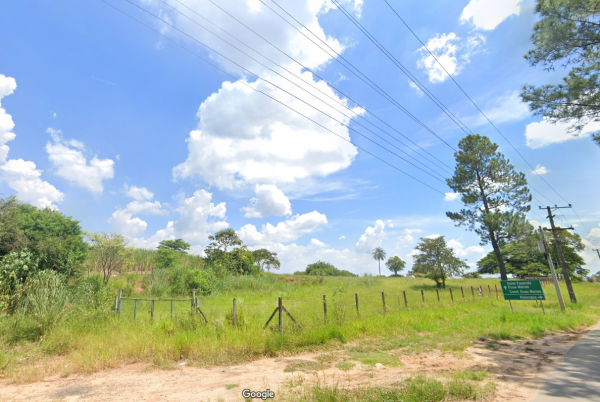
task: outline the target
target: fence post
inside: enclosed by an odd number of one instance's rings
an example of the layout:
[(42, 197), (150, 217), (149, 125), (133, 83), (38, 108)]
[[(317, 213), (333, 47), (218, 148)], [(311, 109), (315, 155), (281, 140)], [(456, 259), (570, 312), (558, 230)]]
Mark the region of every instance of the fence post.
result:
[(283, 328), (282, 309), (282, 305), (283, 307), (282, 301), (282, 297), (279, 297), (278, 300), (278, 312), (279, 326), (279, 330), (281, 334), (283, 332)]
[(475, 298), (474, 294), (474, 290), (472, 285), (471, 287), (473, 300)]
[(403, 291), (404, 301), (405, 303), (405, 307), (407, 307), (407, 302), (406, 291)]
[(437, 287), (436, 290), (436, 291), (438, 302), (440, 302), (440, 300), (439, 291)]
[(232, 320), (232, 324), (235, 326), (237, 323), (237, 313), (236, 298), (234, 298), (233, 301), (233, 309)]
[(489, 296), (491, 297), (491, 288), (489, 284), (488, 285)]
[(385, 295), (385, 293), (383, 292), (381, 292), (382, 299), (383, 305), (383, 311), (385, 315), (386, 312)]
[(138, 300), (135, 300), (134, 311), (134, 321), (136, 321), (137, 312), (137, 308)]
[(326, 324), (327, 320), (327, 308), (326, 295), (323, 295), (324, 311), (324, 321)]
[(196, 289), (193, 289), (192, 292), (192, 307), (195, 314), (197, 311), (197, 304), (196, 293)]
[(450, 287), (449, 289), (452, 302), (453, 304), (454, 302), (452, 289)]
[(461, 292), (463, 300), (465, 299), (463, 287), (461, 287)]
[(118, 309), (118, 304), (119, 298), (117, 294), (115, 297), (115, 301), (114, 310), (117, 311)]
[(499, 300), (498, 289), (497, 290), (497, 286), (495, 283), (495, 288), (496, 296), (497, 300)]
[(118, 315), (120, 319), (122, 304), (122, 289), (119, 290), (118, 301)]
[(425, 300), (423, 289), (421, 289), (422, 300), (424, 304)]
[(152, 300), (151, 303), (151, 318), (153, 319), (154, 316), (154, 312), (155, 300)]
[(173, 319), (174, 303), (174, 302), (171, 298), (171, 319)]

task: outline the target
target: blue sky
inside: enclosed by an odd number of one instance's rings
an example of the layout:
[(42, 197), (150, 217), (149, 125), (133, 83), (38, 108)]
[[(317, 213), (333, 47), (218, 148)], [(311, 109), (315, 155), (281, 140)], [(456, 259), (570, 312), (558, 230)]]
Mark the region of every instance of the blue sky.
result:
[[(453, 226), (444, 212), (460, 208), (442, 180), (454, 164), (453, 149), (465, 133), (427, 97), (331, 3), (320, 0), (275, 2), (329, 45), (325, 53), (265, 6), (283, 13), (272, 0), (214, 0), (106, 0), (162, 35), (157, 34), (100, 1), (8, 2), (0, 15), (0, 156), (0, 192), (43, 207), (48, 205), (78, 219), (86, 230), (121, 232), (137, 246), (152, 248), (165, 238), (184, 238), (200, 254), (211, 232), (232, 226), (251, 248), (266, 247), (279, 253), (284, 273), (293, 272), (320, 258), (359, 274), (378, 272), (369, 250), (379, 246), (411, 263), (411, 253), (421, 236), (443, 235), (460, 257), (472, 265), (488, 251), (474, 234)], [(432, 1), (389, 1), (399, 14), (540, 175), (535, 175), (521, 157), (483, 118), (382, 0), (346, 0), (341, 4), (410, 72), (474, 132), (489, 136), (535, 189), (530, 220), (542, 223), (546, 213), (536, 211), (539, 205), (572, 203), (581, 220), (570, 210), (559, 210), (558, 225), (574, 225), (589, 247), (583, 254), (592, 272), (599, 271), (600, 261), (591, 249), (600, 246), (600, 212), (595, 201), (600, 194), (594, 183), (600, 149), (585, 134), (576, 138), (568, 134), (565, 125), (554, 125), (530, 113), (517, 94), (523, 84), (557, 83), (565, 72), (530, 67), (524, 58), (535, 19), (533, 0), (496, 0)], [(436, 137), (367, 85), (339, 62), (347, 61), (434, 132)], [(416, 143), (409, 149), (387, 135), (409, 142), (377, 120), (374, 115)], [(257, 60), (252, 60), (197, 25), (205, 26)], [(423, 168), (428, 174), (362, 137), (358, 132)], [(214, 6), (218, 5), (273, 44), (267, 43)], [(434, 188), (437, 192), (371, 156), (369, 152)], [(368, 126), (399, 149), (363, 129)], [(385, 127), (386, 135), (369, 124)], [(139, 8), (161, 17), (163, 23)], [(220, 71), (198, 58), (210, 60)], [(282, 104), (302, 113), (317, 125)], [(592, 123), (586, 132), (599, 129)]]

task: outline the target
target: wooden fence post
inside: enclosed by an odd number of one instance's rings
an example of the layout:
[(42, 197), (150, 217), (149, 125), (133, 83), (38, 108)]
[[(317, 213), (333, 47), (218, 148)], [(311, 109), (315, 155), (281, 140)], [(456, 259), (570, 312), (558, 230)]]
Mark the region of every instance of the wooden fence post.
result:
[(463, 300), (465, 299), (463, 287), (461, 287), (461, 292)]
[(405, 303), (405, 307), (407, 307), (407, 302), (406, 291), (403, 291), (404, 301)]
[(136, 321), (137, 311), (137, 306), (138, 300), (135, 300), (134, 309), (134, 321)]
[(116, 311), (118, 310), (118, 306), (119, 298), (117, 294), (115, 297), (115, 301), (114, 310)]
[(473, 300), (475, 298), (474, 294), (474, 290), (472, 285), (471, 287)]
[(386, 312), (385, 295), (385, 293), (383, 292), (381, 292), (383, 307), (383, 311), (385, 315)]
[(499, 300), (498, 289), (496, 283), (495, 285), (496, 299)]
[(359, 298), (358, 293), (355, 293), (355, 297), (356, 307), (357, 314), (359, 314)]
[(454, 302), (452, 289), (450, 287), (449, 289), (452, 302), (453, 304)]
[(171, 319), (173, 319), (174, 306), (174, 302), (175, 301), (171, 300), (171, 312), (170, 310), (171, 314)]
[(197, 304), (196, 293), (196, 289), (193, 289), (192, 292), (192, 304), (193, 312), (196, 313), (197, 313)]
[(279, 330), (281, 334), (283, 331), (283, 325), (282, 312), (283, 314), (282, 308), (283, 304), (282, 303), (282, 297), (279, 297), (278, 300), (278, 312), (279, 326)]
[(154, 314), (155, 300), (152, 300), (151, 303), (151, 317), (153, 320)]
[(233, 301), (233, 307), (232, 320), (232, 324), (235, 326), (237, 323), (237, 313), (236, 298), (234, 298)]
[(489, 284), (488, 287), (489, 295), (491, 298), (491, 288)]
[(436, 290), (436, 291), (438, 302), (440, 302), (440, 300), (439, 291), (437, 287)]
[(323, 295), (324, 312), (324, 321), (326, 324), (327, 320), (327, 308), (326, 295)]
[(425, 300), (423, 289), (421, 289), (422, 300), (424, 304)]
[(118, 305), (118, 314), (119, 318), (120, 318), (122, 306), (122, 288), (121, 290), (120, 288), (118, 298), (119, 296)]

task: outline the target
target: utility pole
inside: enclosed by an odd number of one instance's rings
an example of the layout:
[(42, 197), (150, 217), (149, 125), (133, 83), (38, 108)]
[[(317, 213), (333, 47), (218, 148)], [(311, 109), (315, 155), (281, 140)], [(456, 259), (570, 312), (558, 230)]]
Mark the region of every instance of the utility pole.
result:
[(558, 300), (561, 310), (565, 311), (565, 306), (561, 291), (556, 273), (550, 252), (550, 249), (546, 240), (541, 226), (539, 226), (539, 230), (541, 237), (540, 251), (546, 255), (551, 272), (557, 295)]
[[(570, 299), (572, 303), (577, 303), (577, 301), (570, 278), (564, 258), (564, 257), (558, 236), (558, 230), (564, 230), (573, 229), (572, 227), (568, 228), (564, 228), (556, 227), (553, 220), (554, 216), (552, 214), (552, 208), (556, 209), (565, 208), (571, 208), (570, 204), (566, 207), (560, 207), (556, 206), (552, 207), (548, 206), (546, 208), (548, 213), (548, 217), (550, 221), (553, 237), (555, 241), (555, 245), (558, 257), (563, 273), (564, 280), (569, 294)], [(541, 206), (539, 209), (543, 209)]]

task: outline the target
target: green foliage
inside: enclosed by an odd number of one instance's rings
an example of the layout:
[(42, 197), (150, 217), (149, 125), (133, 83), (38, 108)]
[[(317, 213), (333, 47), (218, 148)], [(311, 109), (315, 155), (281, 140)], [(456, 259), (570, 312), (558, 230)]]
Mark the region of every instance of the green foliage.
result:
[(190, 244), (189, 244), (182, 239), (178, 239), (174, 240), (164, 240), (160, 242), (158, 247), (159, 251), (162, 249), (168, 249), (177, 252), (187, 253), (187, 250), (191, 249), (190, 248)]
[(502, 279), (507, 280), (506, 269), (500, 251), (500, 243), (518, 237), (526, 230), (527, 223), (524, 213), (530, 210), (531, 196), (527, 187), (527, 182), (524, 174), (515, 171), (514, 166), (509, 163), (501, 153), (497, 152), (498, 145), (491, 142), (487, 137), (478, 135), (468, 135), (459, 142), (460, 150), (455, 153), (457, 163), (453, 177), (447, 180), (448, 186), (461, 195), (461, 201), (467, 206), (459, 212), (446, 212), (447, 216), (454, 221), (457, 226), (465, 226), (470, 230), (475, 231), (480, 237), (482, 245), (490, 243), (499, 259), (499, 265)]
[(28, 278), (23, 290), (23, 297), (18, 309), (19, 314), (26, 315), (36, 321), (42, 336), (48, 333), (53, 327), (66, 318), (73, 309), (69, 305), (70, 295), (66, 285), (66, 276), (60, 274), (51, 270), (40, 271)]
[(69, 217), (64, 216), (61, 212), (48, 209), (41, 210), (27, 203), (20, 203), (14, 198), (0, 199), (0, 257), (15, 251), (27, 248), (37, 262), (39, 270), (54, 270), (69, 276), (75, 275), (85, 259), (87, 252), (87, 246), (83, 239), (82, 232), (78, 222)]
[(264, 271), (265, 267), (269, 272), (271, 268), (275, 269), (280, 269), (280, 262), (277, 257), (277, 253), (270, 251), (266, 249), (258, 249), (253, 251), (255, 263), (259, 266), (261, 271)]
[(340, 270), (338, 269), (330, 263), (318, 260), (320, 261), (313, 263), (308, 265), (305, 271), (298, 271), (293, 274), (298, 275), (302, 275), (325, 276), (358, 276), (346, 270)]
[(481, 278), (481, 274), (478, 272), (470, 272), (468, 273), (464, 273), (462, 276), (462, 278), (467, 279), (477, 279)]
[(372, 256), (374, 260), (378, 261), (379, 267), (379, 275), (381, 276), (380, 262), (386, 259), (386, 252), (380, 247), (378, 247), (372, 250)]
[(420, 253), (414, 256), (412, 272), (414, 276), (421, 274), (435, 281), (438, 287), (445, 287), (446, 278), (453, 276), (458, 276), (462, 274), (462, 270), (468, 267), (466, 263), (455, 256), (452, 248), (447, 247), (444, 236), (440, 236), (436, 238), (421, 238), (419, 243), (415, 249)]
[(156, 268), (170, 268), (174, 266), (179, 262), (180, 258), (180, 252), (170, 248), (160, 248), (160, 245), (157, 253), (156, 264)]
[(402, 271), (405, 268), (406, 262), (405, 262), (397, 256), (395, 256), (387, 260), (386, 265), (390, 271), (394, 272), (394, 276), (398, 276), (398, 272)]
[[(597, 0), (537, 0), (536, 11), (541, 18), (535, 23), (532, 38), (534, 47), (525, 57), (533, 67), (541, 63), (547, 71), (553, 71), (557, 64), (563, 67), (573, 67), (559, 84), (536, 87), (529, 85), (524, 86), (521, 96), (524, 102), (528, 102), (531, 110), (537, 115), (543, 116), (554, 122), (568, 123), (575, 134), (580, 133), (585, 125), (596, 120), (600, 117), (600, 52), (600, 5)], [(597, 133), (593, 138), (600, 146), (600, 137)]]
[(254, 265), (254, 253), (245, 246), (233, 248), (229, 256), (229, 270), (231, 274), (236, 275), (242, 275), (257, 274), (259, 270), (258, 266)]
[(103, 274), (104, 283), (107, 284), (114, 271), (118, 271), (125, 265), (130, 254), (130, 251), (127, 247), (127, 242), (123, 235), (108, 233), (92, 233), (86, 232), (86, 236), (90, 244), (94, 259), (94, 264)]
[(227, 228), (217, 232), (213, 235), (209, 235), (208, 237), (211, 242), (205, 250), (206, 255), (212, 260), (213, 255), (218, 255), (223, 253), (227, 253), (229, 247), (238, 246), (242, 245), (242, 242), (238, 235), (236, 231), (231, 228)]
[[(538, 248), (538, 241), (542, 239), (539, 234), (530, 226), (529, 234), (513, 241), (509, 243), (505, 243), (501, 248), (501, 252), (505, 260), (506, 264), (507, 273), (521, 278), (527, 275), (550, 275), (551, 273), (546, 257)], [(558, 235), (568, 271), (571, 277), (575, 274), (582, 276), (586, 276), (590, 271), (584, 268), (585, 262), (578, 252), (585, 250), (585, 247), (579, 235), (571, 233), (567, 231), (560, 231)], [(478, 272), (482, 274), (497, 274), (499, 271), (499, 265), (495, 253), (491, 252), (478, 261)], [(558, 255), (552, 238), (550, 238), (551, 242), (551, 255), (555, 263), (558, 264)], [(561, 272), (557, 264), (555, 266), (560, 276)]]
[(14, 311), (15, 307), (15, 303), (18, 299), (17, 291), (26, 280), (28, 276), (36, 273), (38, 269), (37, 259), (26, 249), (12, 252), (4, 256), (0, 261), (0, 311), (5, 310)]

